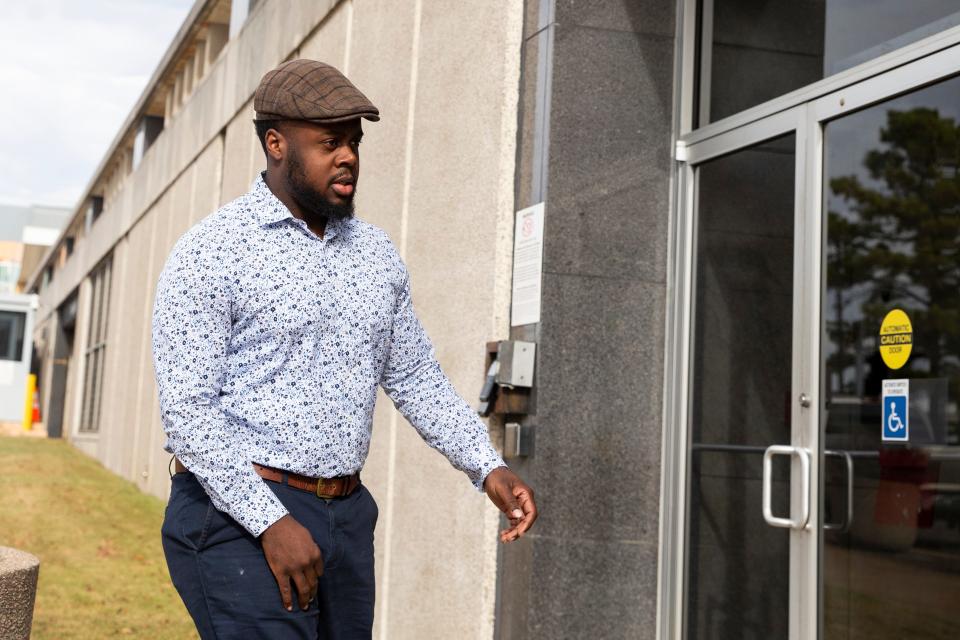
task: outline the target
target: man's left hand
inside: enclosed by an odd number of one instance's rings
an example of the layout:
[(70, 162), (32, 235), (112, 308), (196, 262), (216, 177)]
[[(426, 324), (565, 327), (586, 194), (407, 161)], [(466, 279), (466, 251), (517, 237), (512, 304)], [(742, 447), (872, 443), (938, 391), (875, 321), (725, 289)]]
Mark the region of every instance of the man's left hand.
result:
[(500, 533), (500, 542), (509, 542), (520, 538), (532, 526), (538, 515), (534, 499), (534, 491), (507, 467), (499, 467), (490, 472), (484, 481), (484, 489), (490, 499), (508, 518), (510, 527)]

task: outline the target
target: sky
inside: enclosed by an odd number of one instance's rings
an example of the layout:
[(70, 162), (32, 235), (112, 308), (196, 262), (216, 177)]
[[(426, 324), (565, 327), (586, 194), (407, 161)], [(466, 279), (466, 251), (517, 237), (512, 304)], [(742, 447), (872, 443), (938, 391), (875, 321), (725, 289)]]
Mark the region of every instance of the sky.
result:
[(99, 164), (193, 4), (193, 0), (0, 0), (0, 114), (0, 203), (75, 206)]

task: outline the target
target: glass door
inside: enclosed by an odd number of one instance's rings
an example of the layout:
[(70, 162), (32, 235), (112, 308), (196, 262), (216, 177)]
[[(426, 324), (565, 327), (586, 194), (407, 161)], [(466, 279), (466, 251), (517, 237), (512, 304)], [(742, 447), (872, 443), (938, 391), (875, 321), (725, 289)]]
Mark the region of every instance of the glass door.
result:
[(960, 628), (960, 281), (960, 78), (953, 77), (827, 122), (823, 129), (823, 214), (826, 226), (823, 252), (821, 401), (820, 580), (821, 637), (830, 640), (955, 639)]
[(874, 640), (954, 638), (960, 628), (960, 32), (959, 28), (939, 38), (926, 39), (901, 57), (823, 85), (821, 94), (695, 132), (677, 143), (679, 215), (673, 223), (666, 368), (660, 636), (665, 639)]
[(690, 150), (695, 182), (695, 212), (692, 224), (692, 299), (685, 516), (684, 637), (693, 640), (761, 640), (797, 638), (804, 624), (802, 613), (803, 558), (815, 552), (815, 537), (810, 529), (811, 457), (804, 435), (802, 374), (805, 339), (797, 320), (804, 312), (802, 260), (802, 206), (798, 200), (804, 167), (804, 152), (795, 126), (803, 112), (799, 109), (769, 123)]

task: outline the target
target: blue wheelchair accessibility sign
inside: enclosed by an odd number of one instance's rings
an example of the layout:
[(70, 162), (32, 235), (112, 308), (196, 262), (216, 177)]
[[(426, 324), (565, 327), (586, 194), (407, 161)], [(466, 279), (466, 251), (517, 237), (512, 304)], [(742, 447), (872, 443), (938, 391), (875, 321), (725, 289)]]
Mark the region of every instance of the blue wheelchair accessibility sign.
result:
[(909, 380), (884, 380), (882, 400), (883, 406), (882, 416), (883, 420), (882, 431), (882, 440), (907, 442), (909, 438)]

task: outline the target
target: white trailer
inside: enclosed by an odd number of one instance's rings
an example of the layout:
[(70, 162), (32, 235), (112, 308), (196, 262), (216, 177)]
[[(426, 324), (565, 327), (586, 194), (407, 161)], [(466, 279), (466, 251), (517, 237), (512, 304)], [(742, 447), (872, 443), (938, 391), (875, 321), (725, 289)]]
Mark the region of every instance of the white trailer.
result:
[(23, 420), (25, 408), (28, 378), (31, 363), (34, 316), (38, 307), (37, 295), (9, 294), (0, 294), (0, 422), (19, 423)]

